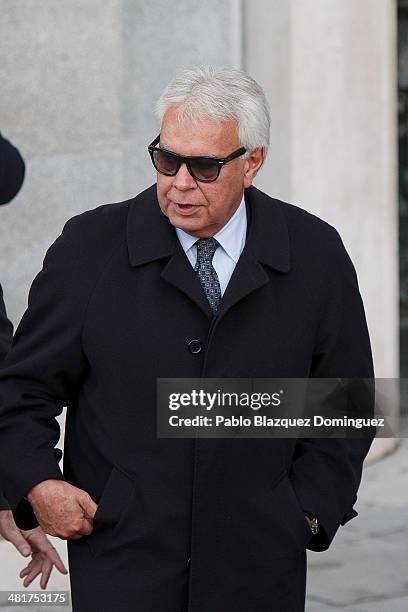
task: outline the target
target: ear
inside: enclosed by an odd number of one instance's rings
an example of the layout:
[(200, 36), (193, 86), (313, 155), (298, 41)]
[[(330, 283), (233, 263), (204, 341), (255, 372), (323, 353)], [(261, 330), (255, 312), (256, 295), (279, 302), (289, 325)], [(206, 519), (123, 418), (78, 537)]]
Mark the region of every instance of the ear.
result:
[(265, 151), (263, 147), (260, 147), (250, 152), (249, 156), (245, 159), (244, 172), (244, 188), (248, 188), (252, 183), (258, 171), (261, 167), (264, 161), (265, 155)]

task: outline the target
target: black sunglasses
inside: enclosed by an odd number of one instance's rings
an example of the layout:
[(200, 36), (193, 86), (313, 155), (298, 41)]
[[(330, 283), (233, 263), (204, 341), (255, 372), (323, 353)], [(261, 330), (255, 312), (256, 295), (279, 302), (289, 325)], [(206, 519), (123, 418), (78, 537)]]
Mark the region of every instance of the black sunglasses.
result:
[(175, 176), (184, 162), (190, 174), (196, 180), (202, 182), (211, 182), (216, 180), (220, 173), (222, 166), (244, 154), (247, 148), (242, 147), (235, 151), (225, 158), (221, 158), (206, 156), (182, 156), (162, 148), (156, 146), (160, 140), (160, 133), (148, 147), (148, 150), (154, 166), (159, 173), (168, 176)]

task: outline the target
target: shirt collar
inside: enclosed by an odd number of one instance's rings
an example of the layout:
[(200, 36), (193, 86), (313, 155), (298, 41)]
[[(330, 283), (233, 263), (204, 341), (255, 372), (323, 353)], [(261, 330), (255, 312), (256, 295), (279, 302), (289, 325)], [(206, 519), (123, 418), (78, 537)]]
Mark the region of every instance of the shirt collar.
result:
[[(230, 258), (237, 263), (242, 251), (246, 238), (247, 220), (244, 195), (239, 206), (233, 215), (226, 224), (214, 237)], [(175, 228), (182, 247), (185, 253), (193, 247), (198, 238), (189, 234), (180, 228)]]
[[(130, 200), (118, 204), (118, 208), (127, 216), (126, 236), (130, 265), (136, 267), (155, 261), (167, 259), (170, 266), (177, 262), (177, 254), (179, 250), (183, 251), (174, 227), (163, 213), (160, 208), (157, 196), (157, 185), (154, 184)], [(253, 186), (249, 186), (245, 191), (245, 201), (252, 216), (243, 254), (246, 252), (247, 259), (252, 254), (257, 261), (283, 273), (289, 272), (291, 268), (291, 249), (289, 237), (289, 221), (294, 223), (293, 219), (294, 211), (299, 209), (285, 202), (269, 196)]]

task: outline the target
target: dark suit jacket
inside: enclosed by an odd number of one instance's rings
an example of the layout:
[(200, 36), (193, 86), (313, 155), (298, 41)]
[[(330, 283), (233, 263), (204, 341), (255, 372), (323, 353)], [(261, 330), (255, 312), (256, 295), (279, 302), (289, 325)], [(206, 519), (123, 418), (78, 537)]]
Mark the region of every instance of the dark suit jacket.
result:
[[(224, 296), (218, 316), (212, 324), (210, 308), (197, 278), (167, 218), (160, 212), (154, 185), (132, 200), (91, 210), (71, 219), (46, 255), (43, 269), (32, 284), (28, 308), (17, 330), (13, 347), (0, 374), (0, 444), (8, 461), (0, 467), (7, 497), (13, 507), (32, 486), (47, 478), (63, 478), (53, 449), (60, 435), (55, 417), (67, 403), (63, 477), (85, 490), (99, 503), (91, 536), (68, 542), (74, 611), (132, 611), (137, 602), (141, 610), (160, 611), (230, 612), (240, 610), (296, 612), (304, 609), (306, 549), (326, 550), (340, 525), (352, 518), (363, 462), (372, 439), (165, 439), (156, 437), (156, 377), (372, 377), (373, 371), (369, 338), (355, 271), (335, 228), (296, 206), (269, 197), (252, 186), (245, 193), (251, 223), (246, 244)], [(313, 512), (322, 524), (321, 534), (312, 538), (302, 510)], [(190, 340), (199, 340), (201, 351), (190, 352)]]

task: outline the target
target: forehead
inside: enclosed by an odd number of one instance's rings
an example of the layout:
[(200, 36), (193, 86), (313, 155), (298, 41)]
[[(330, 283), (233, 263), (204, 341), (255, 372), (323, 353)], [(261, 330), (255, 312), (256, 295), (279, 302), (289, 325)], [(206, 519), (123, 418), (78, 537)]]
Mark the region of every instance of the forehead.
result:
[(171, 107), (166, 112), (163, 118), (160, 134), (160, 143), (162, 147), (169, 149), (181, 155), (195, 155), (226, 156), (239, 147), (239, 142), (236, 122), (232, 120), (224, 121), (214, 121), (206, 119), (200, 120), (195, 120), (183, 119), (180, 123), (178, 115), (177, 107)]

